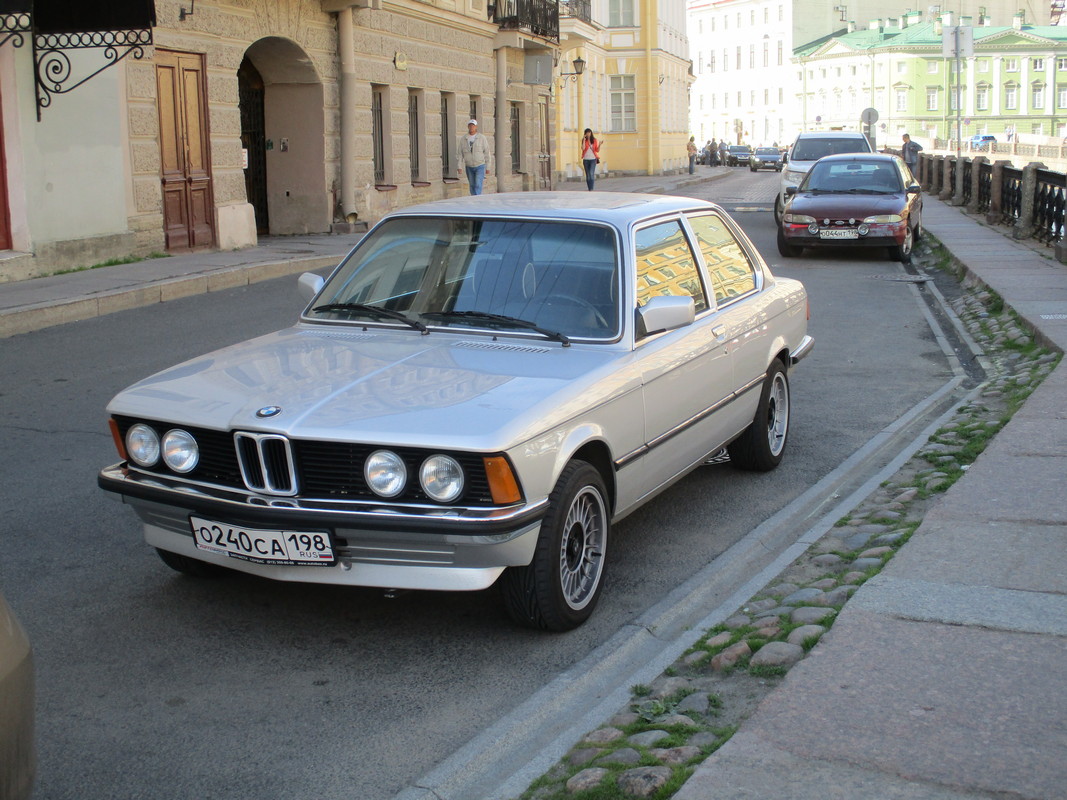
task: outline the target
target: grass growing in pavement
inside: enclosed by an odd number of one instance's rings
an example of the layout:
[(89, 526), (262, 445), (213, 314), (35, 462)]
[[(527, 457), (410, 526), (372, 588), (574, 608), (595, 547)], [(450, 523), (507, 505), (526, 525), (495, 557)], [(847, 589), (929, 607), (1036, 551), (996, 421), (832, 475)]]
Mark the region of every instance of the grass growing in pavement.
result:
[(146, 256), (142, 257), (129, 256), (114, 258), (89, 266), (84, 266), (55, 271), (49, 274), (49, 276), (56, 276), (98, 269), (126, 264), (137, 263), (142, 261), (170, 257), (167, 253), (154, 252)]

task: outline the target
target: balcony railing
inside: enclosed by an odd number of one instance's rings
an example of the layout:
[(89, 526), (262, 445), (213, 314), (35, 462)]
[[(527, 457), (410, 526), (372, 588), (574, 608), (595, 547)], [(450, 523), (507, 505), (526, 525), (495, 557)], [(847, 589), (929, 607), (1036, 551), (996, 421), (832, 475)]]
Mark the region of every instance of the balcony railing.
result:
[(591, 0), (560, 0), (559, 5), (559, 12), (561, 17), (570, 17), (579, 20), (588, 24), (592, 24), (591, 7)]
[(501, 0), (495, 5), (490, 6), (493, 10), (492, 20), (502, 29), (525, 31), (537, 36), (559, 42), (559, 0)]

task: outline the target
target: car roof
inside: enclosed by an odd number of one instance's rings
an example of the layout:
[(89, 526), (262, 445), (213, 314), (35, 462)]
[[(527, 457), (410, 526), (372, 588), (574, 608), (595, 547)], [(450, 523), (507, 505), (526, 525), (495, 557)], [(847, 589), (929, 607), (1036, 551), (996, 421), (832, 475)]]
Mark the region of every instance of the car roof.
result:
[(796, 139), (805, 138), (866, 138), (864, 133), (857, 131), (841, 131), (805, 131), (798, 134)]
[(825, 156), (819, 159), (817, 163), (834, 162), (832, 163), (849, 162), (890, 163), (902, 162), (900, 157), (892, 154), (875, 153), (844, 153)]
[(553, 219), (564, 218), (580, 221), (600, 222), (623, 226), (635, 219), (651, 217), (683, 211), (721, 209), (713, 203), (678, 196), (612, 192), (507, 192), (450, 198), (398, 209), (388, 214), (383, 220), (411, 216), (442, 216), (519, 217)]

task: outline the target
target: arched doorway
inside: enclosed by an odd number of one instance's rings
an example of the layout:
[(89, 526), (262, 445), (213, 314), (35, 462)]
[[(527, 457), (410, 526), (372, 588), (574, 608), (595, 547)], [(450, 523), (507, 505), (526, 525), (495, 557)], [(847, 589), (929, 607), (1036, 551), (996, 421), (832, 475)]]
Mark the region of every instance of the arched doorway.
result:
[(246, 151), (245, 178), (248, 201), (255, 210), (258, 233), (295, 234), (328, 231), (332, 220), (332, 206), (326, 170), (324, 103), (323, 86), (309, 56), (293, 41), (279, 37), (267, 37), (256, 42), (247, 49), (238, 76), (243, 147)]

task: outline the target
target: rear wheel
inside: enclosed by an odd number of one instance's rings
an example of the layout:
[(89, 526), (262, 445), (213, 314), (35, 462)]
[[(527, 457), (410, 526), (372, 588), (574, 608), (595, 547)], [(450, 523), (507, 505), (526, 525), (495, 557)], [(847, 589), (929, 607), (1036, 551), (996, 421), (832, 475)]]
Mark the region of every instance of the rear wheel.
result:
[(798, 257), (802, 252), (802, 248), (788, 243), (781, 226), (779, 226), (777, 237), (777, 245), (779, 253), (784, 257)]
[(225, 577), (231, 572), (223, 567), (169, 551), (157, 548), (157, 552), (162, 561), (173, 570), (198, 578), (207, 578), (211, 579)]
[(530, 565), (506, 569), (500, 583), (505, 608), (516, 622), (530, 627), (553, 631), (566, 631), (578, 626), (591, 616), (601, 593), (610, 525), (606, 487), (599, 472), (586, 461), (571, 461), (563, 471), (549, 499), (549, 510), (543, 522), (533, 558)]
[(736, 440), (727, 446), (727, 451), (733, 464), (740, 469), (750, 471), (768, 471), (778, 466), (782, 460), (787, 440), (790, 416), (790, 395), (788, 379), (785, 368), (780, 360), (775, 360), (768, 371), (753, 422)]

